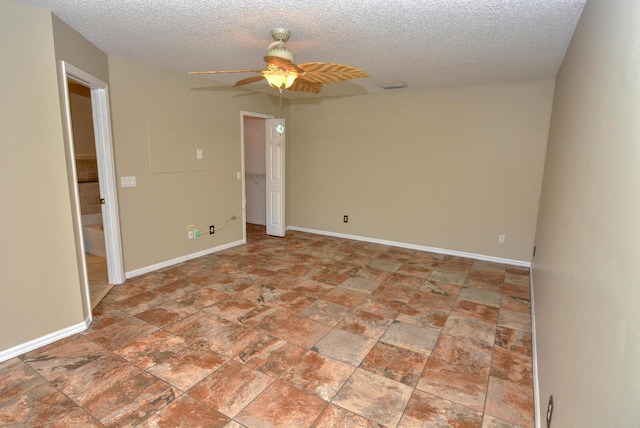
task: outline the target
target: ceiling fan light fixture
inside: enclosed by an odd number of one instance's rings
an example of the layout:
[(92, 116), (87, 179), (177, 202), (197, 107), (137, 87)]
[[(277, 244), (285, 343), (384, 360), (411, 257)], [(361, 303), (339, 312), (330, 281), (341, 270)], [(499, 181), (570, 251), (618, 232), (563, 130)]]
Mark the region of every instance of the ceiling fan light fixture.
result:
[(286, 89), (292, 86), (298, 76), (298, 73), (291, 72), (281, 68), (278, 68), (270, 70), (265, 70), (262, 74), (271, 87), (281, 90)]

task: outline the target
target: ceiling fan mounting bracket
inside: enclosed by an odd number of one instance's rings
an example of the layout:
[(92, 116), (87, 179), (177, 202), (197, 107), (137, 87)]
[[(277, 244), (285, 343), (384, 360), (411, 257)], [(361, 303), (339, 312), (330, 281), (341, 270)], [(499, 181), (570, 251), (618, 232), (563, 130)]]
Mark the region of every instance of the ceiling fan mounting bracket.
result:
[(286, 29), (282, 28), (276, 28), (271, 31), (272, 38), (276, 41), (287, 42), (289, 39), (290, 35), (290, 31)]

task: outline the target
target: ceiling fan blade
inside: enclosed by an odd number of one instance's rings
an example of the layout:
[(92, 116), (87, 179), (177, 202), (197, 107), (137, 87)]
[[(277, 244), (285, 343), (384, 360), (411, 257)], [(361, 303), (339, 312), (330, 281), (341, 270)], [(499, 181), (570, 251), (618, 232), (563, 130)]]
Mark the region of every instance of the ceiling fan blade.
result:
[(308, 81), (301, 76), (300, 75), (288, 89), (289, 90), (305, 92), (318, 93), (321, 91), (322, 87), (321, 83), (312, 82)]
[(263, 75), (256, 75), (258, 76), (254, 76), (237, 81), (232, 87), (236, 87), (256, 82), (260, 81), (264, 79)]
[(264, 56), (264, 60), (268, 65), (285, 69), (285, 70), (299, 74), (303, 74), (305, 71), (298, 66), (292, 62), (286, 59), (274, 56)]
[(240, 73), (253, 72), (260, 73), (264, 70), (248, 69), (241, 69), (237, 70), (226, 70), (204, 71), (192, 71), (187, 73), (191, 75), (204, 74), (213, 74), (234, 73)]
[(298, 67), (305, 71), (304, 78), (310, 82), (321, 83), (334, 83), (359, 78), (369, 77), (367, 73), (355, 67), (336, 63), (314, 62), (299, 64)]

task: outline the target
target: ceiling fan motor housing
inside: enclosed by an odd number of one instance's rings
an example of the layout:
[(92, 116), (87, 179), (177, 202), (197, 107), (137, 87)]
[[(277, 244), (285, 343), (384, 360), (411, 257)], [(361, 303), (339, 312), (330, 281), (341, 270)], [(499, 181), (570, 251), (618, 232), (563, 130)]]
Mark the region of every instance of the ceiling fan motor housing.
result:
[(288, 50), (283, 42), (278, 41), (270, 44), (267, 51), (266, 56), (273, 56), (288, 60), (293, 63), (295, 62), (294, 57), (294, 53)]
[(287, 49), (285, 44), (288, 40), (290, 36), (290, 31), (286, 29), (282, 28), (277, 28), (272, 30), (271, 34), (274, 41), (268, 47), (266, 56), (273, 56), (285, 59), (295, 63), (293, 52)]

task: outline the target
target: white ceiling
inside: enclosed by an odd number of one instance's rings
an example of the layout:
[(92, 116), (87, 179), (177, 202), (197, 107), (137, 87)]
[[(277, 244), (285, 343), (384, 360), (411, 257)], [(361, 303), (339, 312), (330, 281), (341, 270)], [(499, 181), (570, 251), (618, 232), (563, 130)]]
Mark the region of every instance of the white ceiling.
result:
[[(441, 87), (515, 82), (555, 78), (586, 0), (277, 0), (237, 0), (233, 1), (189, 0), (17, 0), (22, 3), (51, 11), (107, 54), (182, 73), (195, 70), (238, 69), (262, 69), (265, 65), (262, 59), (271, 41), (271, 28), (283, 27), (292, 31), (287, 47), (296, 54), (296, 63), (319, 61), (343, 63), (368, 71), (370, 77), (342, 83), (325, 85), (320, 95), (285, 91), (285, 95), (293, 98), (346, 95), (382, 92), (381, 85), (407, 83), (402, 91)], [(210, 78), (229, 86), (250, 74), (217, 75)], [(244, 87), (252, 90), (274, 92), (264, 81)]]

